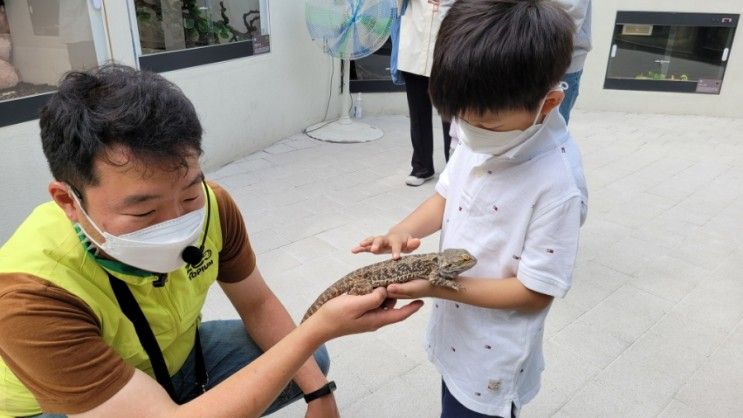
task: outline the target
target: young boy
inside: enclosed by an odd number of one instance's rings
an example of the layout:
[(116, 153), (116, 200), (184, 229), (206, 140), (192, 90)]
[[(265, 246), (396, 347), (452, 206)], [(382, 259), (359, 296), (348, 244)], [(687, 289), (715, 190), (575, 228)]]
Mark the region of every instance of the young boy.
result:
[(531, 400), (540, 389), (540, 374), (544, 367), (542, 345), (544, 322), (553, 297), (564, 297), (570, 286), (578, 244), (579, 228), (585, 219), (587, 195), (579, 152), (558, 110), (564, 95), (559, 83), (571, 60), (573, 24), (568, 15), (552, 2), (536, 0), (460, 0), (455, 2), (442, 24), (436, 43), (430, 89), (432, 101), (442, 114), (455, 117), (461, 142), (437, 183), (435, 193), (385, 235), (364, 239), (352, 252), (392, 253), (393, 259), (418, 248), (421, 239), (441, 229), (440, 248), (466, 248), (478, 259), (477, 265), (457, 280), (463, 291), (434, 287), (425, 279), (388, 286), (389, 297), (402, 298), (435, 297), (427, 334), (427, 355), (442, 374), (442, 417), (516, 416), (522, 405)]

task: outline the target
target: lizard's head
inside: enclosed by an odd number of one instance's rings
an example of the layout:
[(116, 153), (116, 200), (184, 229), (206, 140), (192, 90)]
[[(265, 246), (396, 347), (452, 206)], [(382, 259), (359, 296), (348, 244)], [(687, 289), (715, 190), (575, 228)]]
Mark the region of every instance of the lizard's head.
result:
[(466, 250), (462, 249), (445, 249), (439, 257), (438, 261), (439, 267), (439, 274), (444, 277), (453, 279), (463, 272), (473, 267), (477, 263), (477, 259)]

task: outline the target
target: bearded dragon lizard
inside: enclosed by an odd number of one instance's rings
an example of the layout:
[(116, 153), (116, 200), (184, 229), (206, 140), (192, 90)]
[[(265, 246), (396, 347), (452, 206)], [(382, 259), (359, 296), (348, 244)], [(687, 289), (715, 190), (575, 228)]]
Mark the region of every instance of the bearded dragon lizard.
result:
[(440, 253), (432, 253), (404, 256), (396, 260), (391, 259), (366, 266), (353, 271), (336, 282), (324, 291), (309, 308), (301, 321), (303, 322), (318, 310), (325, 303), (331, 299), (346, 293), (353, 295), (362, 295), (371, 293), (374, 288), (387, 286), (394, 283), (404, 283), (416, 279), (427, 279), (434, 285), (459, 290), (459, 287), (454, 280), (458, 275), (474, 266), (478, 260), (467, 251), (462, 249), (447, 249)]

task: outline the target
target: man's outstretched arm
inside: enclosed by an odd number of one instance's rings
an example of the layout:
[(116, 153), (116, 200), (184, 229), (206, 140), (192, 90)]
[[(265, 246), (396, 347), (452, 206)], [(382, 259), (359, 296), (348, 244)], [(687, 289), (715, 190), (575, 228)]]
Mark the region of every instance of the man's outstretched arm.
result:
[(110, 399), (89, 411), (70, 417), (222, 417), (226, 416), (257, 417), (265, 410), (319, 346), (330, 339), (345, 335), (376, 330), (382, 326), (404, 320), (422, 307), (422, 301), (415, 301), (398, 309), (393, 309), (384, 303), (386, 299), (386, 289), (378, 288), (373, 293), (362, 296), (343, 295), (328, 302), (312, 317), (292, 331), (257, 359), (201, 396), (183, 405), (175, 405), (162, 388), (149, 376), (137, 370), (129, 382)]
[[(235, 283), (219, 283), (240, 316), (248, 333), (262, 350), (266, 351), (291, 332), (296, 326), (285, 307), (267, 285), (257, 266), (252, 273), (245, 279)], [(308, 357), (293, 379), (304, 393), (310, 393), (322, 387), (327, 381), (319, 366), (312, 355)], [(312, 401), (308, 406), (307, 417), (313, 417), (332, 418), (338, 416), (337, 408), (334, 397), (330, 394)]]

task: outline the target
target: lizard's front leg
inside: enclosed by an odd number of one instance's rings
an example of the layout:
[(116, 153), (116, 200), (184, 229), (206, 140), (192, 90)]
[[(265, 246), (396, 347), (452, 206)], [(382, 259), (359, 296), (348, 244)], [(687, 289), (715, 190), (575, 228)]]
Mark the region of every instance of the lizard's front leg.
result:
[(450, 288), (457, 291), (461, 288), (457, 284), (453, 279), (448, 279), (441, 277), (438, 273), (434, 271), (429, 275), (428, 280), (430, 283), (436, 286)]

